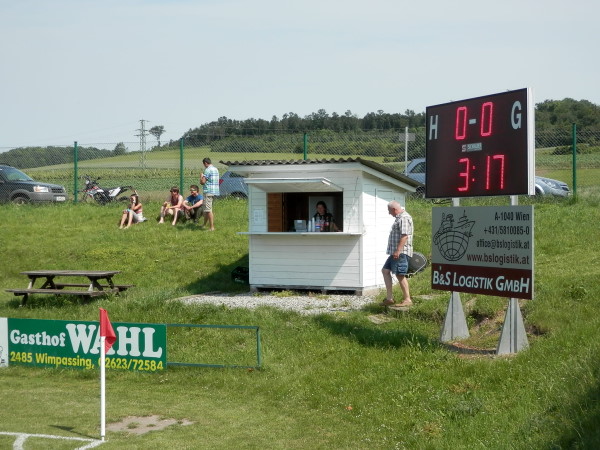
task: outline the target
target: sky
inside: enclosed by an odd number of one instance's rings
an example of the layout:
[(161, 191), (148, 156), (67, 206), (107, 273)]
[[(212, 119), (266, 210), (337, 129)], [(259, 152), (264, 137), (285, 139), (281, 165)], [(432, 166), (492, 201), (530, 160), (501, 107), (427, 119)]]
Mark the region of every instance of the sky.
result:
[[(500, 2), (481, 0), (362, 0), (51, 0), (0, 0), (0, 152), (21, 146), (78, 145), (112, 149), (119, 142), (125, 142), (130, 150), (137, 148), (142, 121), (146, 130), (160, 124), (166, 129), (160, 141), (178, 140), (186, 131), (224, 116), (234, 120), (280, 118), (289, 111), (304, 117), (320, 109), (341, 115), (349, 110), (359, 117), (382, 109), (385, 113), (424, 112), (427, 106), (528, 87), (533, 89), (534, 103), (571, 98), (600, 104), (597, 22), (600, 12), (600, 3), (595, 0), (504, 0)], [(156, 142), (153, 136), (146, 137), (148, 143)]]

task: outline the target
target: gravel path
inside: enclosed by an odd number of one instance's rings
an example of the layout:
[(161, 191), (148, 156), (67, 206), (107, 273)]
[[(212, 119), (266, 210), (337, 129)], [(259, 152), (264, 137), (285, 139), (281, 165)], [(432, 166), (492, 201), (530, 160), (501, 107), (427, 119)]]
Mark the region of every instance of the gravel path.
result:
[(176, 299), (188, 304), (205, 304), (224, 305), (234, 308), (255, 308), (261, 306), (271, 306), (283, 309), (295, 311), (302, 314), (316, 314), (355, 310), (360, 309), (369, 304), (375, 302), (375, 298), (370, 296), (340, 295), (316, 295), (312, 296), (304, 295), (285, 297), (274, 296), (262, 293), (253, 294), (247, 293), (235, 295), (223, 294), (207, 294), (190, 296)]

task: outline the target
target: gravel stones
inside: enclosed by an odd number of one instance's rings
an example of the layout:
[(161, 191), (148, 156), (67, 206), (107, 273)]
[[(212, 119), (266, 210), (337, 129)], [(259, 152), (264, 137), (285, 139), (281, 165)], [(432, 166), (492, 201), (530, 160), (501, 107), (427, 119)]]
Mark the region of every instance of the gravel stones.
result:
[(375, 302), (374, 297), (368, 296), (344, 295), (329, 295), (331, 294), (317, 295), (277, 296), (263, 293), (252, 294), (248, 293), (235, 295), (213, 293), (199, 295), (189, 296), (177, 299), (187, 304), (203, 304), (224, 305), (233, 308), (256, 308), (260, 306), (269, 306), (297, 312), (303, 314), (309, 315), (338, 312), (344, 312), (361, 309), (371, 303)]

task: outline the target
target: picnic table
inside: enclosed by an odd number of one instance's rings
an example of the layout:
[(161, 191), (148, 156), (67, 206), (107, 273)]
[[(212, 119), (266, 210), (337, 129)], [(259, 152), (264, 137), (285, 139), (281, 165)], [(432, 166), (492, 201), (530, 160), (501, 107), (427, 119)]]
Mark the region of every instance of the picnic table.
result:
[[(72, 295), (86, 297), (93, 297), (102, 296), (113, 293), (117, 294), (135, 285), (118, 285), (113, 283), (113, 277), (121, 271), (100, 271), (78, 270), (35, 270), (22, 272), (19, 274), (26, 275), (29, 279), (28, 287), (21, 289), (6, 289), (6, 292), (12, 292), (16, 296), (23, 296), (21, 304), (25, 305), (30, 294), (37, 294)], [(54, 280), (57, 278), (72, 277), (87, 278), (88, 282), (68, 282)], [(36, 282), (40, 278), (45, 280), (40, 287), (36, 288), (34, 286)]]

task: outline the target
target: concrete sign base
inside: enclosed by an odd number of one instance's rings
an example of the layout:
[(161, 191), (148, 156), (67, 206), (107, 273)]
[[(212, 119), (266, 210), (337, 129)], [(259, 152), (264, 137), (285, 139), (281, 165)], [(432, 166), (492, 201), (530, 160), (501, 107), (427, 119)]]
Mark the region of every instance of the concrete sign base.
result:
[(519, 351), (528, 348), (528, 341), (518, 301), (516, 298), (511, 298), (509, 304), (506, 314), (499, 343), (497, 349), (496, 355), (517, 353)]
[(451, 297), (449, 301), (446, 315), (443, 329), (442, 330), (440, 338), (441, 342), (447, 342), (459, 339), (464, 339), (469, 337), (469, 332), (461, 301), (459, 292), (452, 292)]

